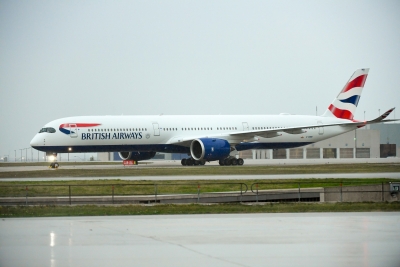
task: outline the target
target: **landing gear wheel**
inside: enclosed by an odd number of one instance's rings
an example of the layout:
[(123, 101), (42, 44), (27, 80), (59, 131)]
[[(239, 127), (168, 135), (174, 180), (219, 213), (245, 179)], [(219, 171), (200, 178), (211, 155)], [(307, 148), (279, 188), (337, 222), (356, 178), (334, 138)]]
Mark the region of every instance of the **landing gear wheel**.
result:
[(57, 169), (59, 166), (58, 162), (52, 162), (49, 167), (55, 169)]
[(224, 159), (224, 165), (226, 166), (230, 166), (231, 164), (231, 160), (229, 158), (225, 158), (227, 159)]
[(194, 160), (194, 165), (196, 166), (200, 165), (200, 162), (198, 160)]
[(186, 160), (185, 158), (181, 160), (181, 162), (182, 166), (186, 166), (187, 165)]
[(192, 158), (188, 158), (187, 160), (186, 158), (186, 165), (189, 166), (193, 166), (194, 164), (194, 160)]
[(203, 160), (201, 160), (200, 163), (201, 166), (204, 166), (205, 165), (205, 161)]
[(244, 160), (241, 158), (240, 157), (237, 161), (237, 164), (241, 166), (244, 164)]
[(232, 158), (231, 161), (231, 165), (235, 166), (238, 165), (238, 162), (236, 158)]
[(219, 165), (222, 166), (224, 166), (224, 160), (222, 159), (219, 160)]

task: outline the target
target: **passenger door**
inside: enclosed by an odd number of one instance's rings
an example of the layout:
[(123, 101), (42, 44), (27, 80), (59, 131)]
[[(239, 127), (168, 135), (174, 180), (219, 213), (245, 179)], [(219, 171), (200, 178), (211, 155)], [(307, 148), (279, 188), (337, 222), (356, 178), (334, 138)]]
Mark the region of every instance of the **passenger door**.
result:
[(70, 136), (72, 138), (76, 138), (78, 136), (77, 129), (77, 125), (75, 124), (69, 124)]
[[(320, 127), (318, 128), (319, 130), (319, 135), (323, 135), (324, 133), (324, 127)], [(318, 121), (317, 123), (318, 125), (322, 125), (323, 124), (322, 121)]]
[(159, 124), (155, 122), (155, 124), (153, 121), (154, 136), (160, 136), (160, 133)]

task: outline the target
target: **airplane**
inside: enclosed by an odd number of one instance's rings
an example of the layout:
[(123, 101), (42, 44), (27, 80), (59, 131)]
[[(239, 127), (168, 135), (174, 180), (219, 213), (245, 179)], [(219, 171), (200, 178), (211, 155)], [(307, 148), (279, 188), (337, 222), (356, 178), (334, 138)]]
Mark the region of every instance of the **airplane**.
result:
[(181, 165), (203, 165), (207, 162), (218, 161), (220, 165), (243, 165), (245, 160), (237, 157), (239, 151), (254, 149), (284, 149), (304, 146), (342, 134), (370, 124), (394, 121), (385, 119), (395, 108), (390, 109), (376, 119), (368, 121), (355, 121), (354, 116), (369, 70), (369, 68), (356, 70), (339, 94), (328, 107), (324, 114), (320, 116), (282, 114), (276, 115), (191, 115), (125, 116), (83, 116), (62, 118), (47, 123), (34, 137), (30, 143), (32, 148), (45, 152), (48, 156), (53, 155), (57, 157), (57, 153), (100, 152), (118, 152), (121, 160), (147, 160), (153, 158), (157, 152), (172, 153), (186, 153), (189, 157), (181, 160)]

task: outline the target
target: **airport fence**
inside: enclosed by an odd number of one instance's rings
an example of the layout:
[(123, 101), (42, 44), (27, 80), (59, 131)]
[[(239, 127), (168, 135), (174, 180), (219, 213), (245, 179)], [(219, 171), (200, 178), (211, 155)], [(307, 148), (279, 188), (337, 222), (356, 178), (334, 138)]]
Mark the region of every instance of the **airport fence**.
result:
[[(79, 184), (57, 185), (48, 184), (40, 185), (0, 185), (0, 204), (41, 204), (86, 204), (90, 203), (113, 204), (129, 204), (174, 203), (199, 203), (206, 202), (205, 198), (208, 200), (220, 197), (228, 197), (242, 201), (242, 197), (247, 193), (248, 187), (245, 183), (240, 183), (228, 182), (226, 183), (129, 183), (107, 184)], [(21, 203), (23, 198), (25, 203)]]
[(262, 182), (254, 183), (249, 186), (245, 183), (237, 182), (215, 183), (211, 182), (203, 183), (136, 183), (72, 184), (60, 185), (56, 184), (8, 185), (0, 185), (0, 205), (46, 205), (51, 204), (56, 205), (89, 204), (143, 204), (166, 203), (216, 203), (239, 202), (372, 202), (399, 201), (399, 195), (400, 181), (394, 181), (378, 183), (373, 183), (345, 180), (340, 182), (315, 181), (311, 182)]

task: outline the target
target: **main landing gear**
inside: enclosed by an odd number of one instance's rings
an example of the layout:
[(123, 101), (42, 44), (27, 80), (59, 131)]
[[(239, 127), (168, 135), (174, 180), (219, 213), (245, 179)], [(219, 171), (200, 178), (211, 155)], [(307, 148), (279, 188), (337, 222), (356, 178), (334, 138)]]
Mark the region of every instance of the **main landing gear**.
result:
[[(241, 166), (244, 164), (244, 160), (241, 158), (236, 159), (235, 157), (230, 157), (223, 159), (219, 160), (219, 165), (222, 166), (237, 166), (237, 165)], [(184, 158), (186, 159), (182, 159), (181, 162), (182, 166), (200, 166), (205, 165), (205, 161), (203, 160), (199, 161), (192, 158)]]
[(229, 165), (235, 166), (237, 165), (242, 166), (244, 164), (244, 160), (241, 158), (236, 159), (235, 157), (227, 157), (229, 158), (219, 160), (219, 165), (222, 166), (231, 166)]
[(181, 160), (181, 164), (184, 166), (191, 166), (195, 165), (193, 166), (205, 165), (205, 161), (201, 160), (202, 161), (196, 160), (195, 160), (192, 158), (186, 158), (188, 159), (183, 159)]

